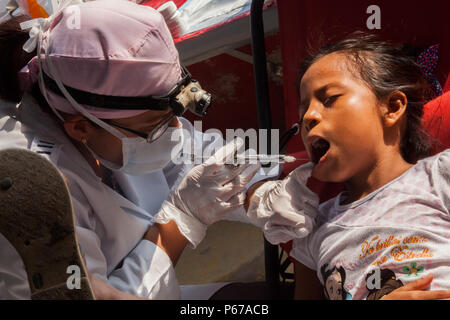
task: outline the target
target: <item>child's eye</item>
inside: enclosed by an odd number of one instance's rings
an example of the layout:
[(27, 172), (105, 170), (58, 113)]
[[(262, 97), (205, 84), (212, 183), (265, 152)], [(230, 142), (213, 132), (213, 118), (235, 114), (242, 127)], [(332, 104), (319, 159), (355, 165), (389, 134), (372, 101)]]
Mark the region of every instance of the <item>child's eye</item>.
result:
[(340, 95), (333, 95), (335, 96), (331, 96), (324, 99), (323, 104), (326, 106), (328, 106), (332, 104)]

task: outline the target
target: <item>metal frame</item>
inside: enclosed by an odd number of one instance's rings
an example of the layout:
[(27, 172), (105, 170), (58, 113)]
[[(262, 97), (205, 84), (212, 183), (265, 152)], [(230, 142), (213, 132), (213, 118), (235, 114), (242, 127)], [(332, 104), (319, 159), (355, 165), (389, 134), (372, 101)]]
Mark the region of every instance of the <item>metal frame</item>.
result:
[[(266, 57), (263, 16), (263, 10), (264, 0), (253, 0), (251, 6), (250, 22), (251, 26), (253, 60), (257, 110), (258, 122), (259, 128), (269, 130), (269, 135), (272, 128), (271, 119), (269, 93), (268, 78)], [(266, 280), (269, 290), (269, 294), (272, 299), (278, 299), (280, 291), (280, 281), (279, 277), (280, 269), (278, 250), (278, 246), (270, 244), (265, 238), (264, 240), (265, 262), (265, 274)], [(267, 150), (269, 154), (271, 150), (270, 139), (268, 139), (268, 143)]]

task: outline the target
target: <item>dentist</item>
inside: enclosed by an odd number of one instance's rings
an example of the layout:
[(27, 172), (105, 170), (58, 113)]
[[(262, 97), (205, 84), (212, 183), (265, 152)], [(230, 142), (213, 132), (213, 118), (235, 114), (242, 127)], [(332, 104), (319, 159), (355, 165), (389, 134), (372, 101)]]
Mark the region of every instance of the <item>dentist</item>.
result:
[[(178, 53), (163, 18), (156, 10), (125, 1), (106, 0), (89, 2), (67, 6), (47, 19), (25, 25), (32, 28), (30, 34), (19, 30), (16, 18), (10, 21), (0, 30), (0, 47), (4, 60), (14, 62), (4, 67), (3, 76), (14, 74), (10, 79), (3, 78), (1, 87), (2, 103), (0, 110), (0, 150), (18, 148), (31, 150), (49, 159), (66, 178), (76, 218), (76, 232), (89, 273), (102, 288), (107, 288), (104, 298), (122, 298), (179, 299), (181, 294), (173, 266), (186, 245), (196, 246), (204, 237), (207, 226), (235, 212), (244, 216), (245, 187), (259, 169), (259, 165), (228, 166), (222, 163), (240, 147), (222, 148), (223, 141), (208, 139), (181, 116), (187, 109), (202, 116), (207, 112), (210, 97), (179, 63)], [(2, 234), (0, 229), (0, 299), (29, 299), (31, 294), (23, 263), (13, 245)], [(179, 145), (195, 141), (203, 147), (214, 142), (217, 153), (199, 166), (171, 161), (172, 155), (182, 153)], [(19, 80), (15, 75), (21, 69)]]

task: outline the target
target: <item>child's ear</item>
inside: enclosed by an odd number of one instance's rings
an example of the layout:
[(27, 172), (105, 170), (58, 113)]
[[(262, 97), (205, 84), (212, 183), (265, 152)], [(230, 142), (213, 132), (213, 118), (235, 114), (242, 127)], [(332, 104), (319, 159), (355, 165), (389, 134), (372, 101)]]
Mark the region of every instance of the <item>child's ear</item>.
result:
[(403, 92), (399, 91), (394, 91), (387, 96), (385, 100), (385, 105), (383, 109), (383, 116), (384, 126), (391, 127), (398, 123), (404, 114), (406, 110), (407, 104), (407, 97)]

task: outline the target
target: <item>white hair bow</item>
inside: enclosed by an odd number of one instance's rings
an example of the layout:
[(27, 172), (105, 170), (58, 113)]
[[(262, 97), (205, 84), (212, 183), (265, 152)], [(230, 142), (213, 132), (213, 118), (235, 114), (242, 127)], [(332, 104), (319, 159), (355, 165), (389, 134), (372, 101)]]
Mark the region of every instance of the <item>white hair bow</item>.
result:
[(49, 17), (45, 18), (38, 18), (30, 20), (20, 23), (22, 30), (30, 29), (29, 34), (29, 38), (22, 48), (27, 52), (30, 53), (36, 49), (40, 34), (46, 32), (49, 28), (53, 20), (62, 10), (71, 5), (75, 5), (79, 4), (83, 2), (82, 0), (52, 0), (52, 12), (49, 12)]

